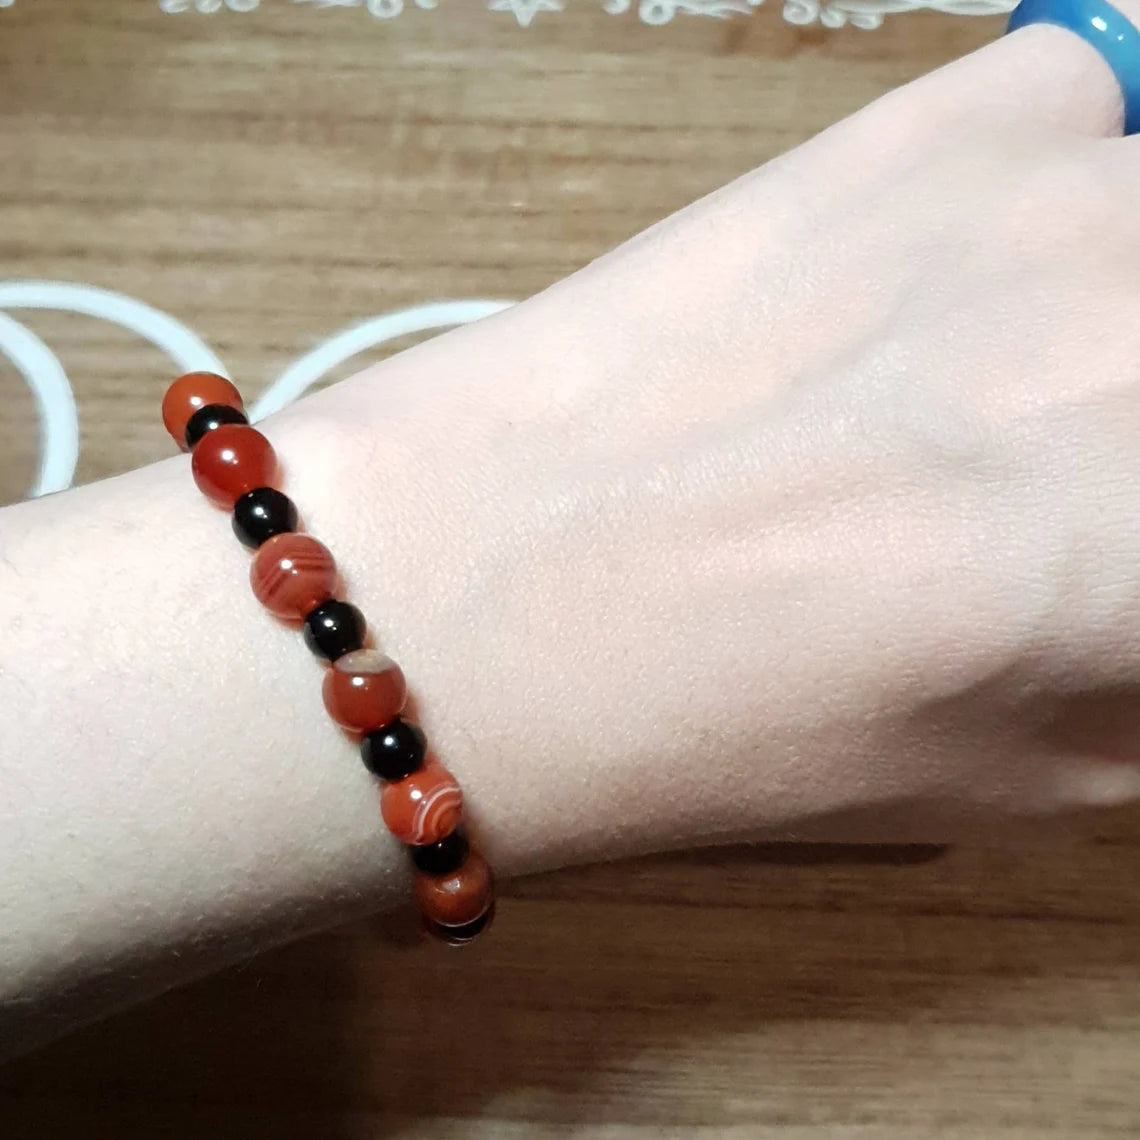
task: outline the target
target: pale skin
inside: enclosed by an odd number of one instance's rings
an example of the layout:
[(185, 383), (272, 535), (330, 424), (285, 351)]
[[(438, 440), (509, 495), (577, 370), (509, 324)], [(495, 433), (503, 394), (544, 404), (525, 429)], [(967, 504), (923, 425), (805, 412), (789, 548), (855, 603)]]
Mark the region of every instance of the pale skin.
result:
[[(332, 548), (379, 644), (403, 665), (432, 744), (463, 783), (476, 829), (500, 876), (616, 856), (762, 836), (948, 840), (1140, 795), (1140, 407), (1140, 139), (1120, 140), (1121, 94), (1100, 57), (1073, 36), (1033, 27), (911, 85), (665, 222), (528, 303), (397, 357), (264, 423), (309, 529)], [(79, 1022), (292, 936), (389, 905), (407, 895), (407, 864), (379, 821), (374, 784), (320, 706), (320, 671), (296, 634), (263, 613), (247, 589), (248, 556), (178, 459), (0, 515), (0, 1052), (13, 1053)]]

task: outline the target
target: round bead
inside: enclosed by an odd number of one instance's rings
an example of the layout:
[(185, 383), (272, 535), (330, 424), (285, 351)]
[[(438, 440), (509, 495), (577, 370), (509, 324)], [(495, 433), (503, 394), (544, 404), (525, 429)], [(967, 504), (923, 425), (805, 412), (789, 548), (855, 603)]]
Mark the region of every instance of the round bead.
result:
[(237, 499), (252, 490), (272, 483), (277, 473), (277, 457), (269, 441), (254, 428), (237, 424), (223, 424), (203, 437), (192, 453), (192, 469), (195, 480), (202, 492), (216, 504), (228, 509), (233, 507)]
[(254, 595), (273, 615), (286, 620), (302, 620), (335, 593), (338, 575), (333, 557), (326, 547), (310, 535), (287, 533), (271, 538), (258, 549), (250, 565), (250, 582)]
[(185, 437), (189, 419), (199, 410), (208, 405), (222, 405), (243, 411), (243, 402), (239, 392), (229, 380), (210, 372), (191, 372), (180, 377), (169, 387), (163, 399), (162, 412), (164, 426), (181, 449), (186, 450)]
[(441, 764), (433, 763), (399, 781), (385, 784), (381, 792), (381, 814), (390, 831), (404, 843), (418, 845), (436, 843), (458, 826), (462, 815), (462, 793), (456, 780)]
[(407, 698), (406, 680), (398, 665), (384, 654), (374, 650), (359, 650), (340, 657), (326, 675), (323, 684), (323, 699), (328, 713), (342, 728), (365, 734), (383, 727), (401, 711)]
[(449, 945), (456, 946), (466, 945), (488, 928), (494, 918), (496, 908), (493, 899), (491, 904), (483, 914), (472, 922), (461, 926), (445, 926), (425, 919), (424, 926), (432, 936)]
[(190, 417), (186, 427), (185, 442), (187, 448), (193, 449), (203, 436), (224, 423), (248, 425), (248, 420), (242, 410), (225, 405), (211, 404), (201, 408)]
[(315, 655), (334, 661), (345, 654), (362, 648), (366, 631), (364, 615), (354, 606), (344, 601), (330, 600), (320, 605), (306, 616), (304, 630), (305, 642)]
[(465, 926), (482, 916), (490, 906), (493, 896), (492, 876), (487, 863), (478, 852), (473, 852), (458, 870), (442, 875), (431, 875), (420, 873), (414, 874), (414, 889), (417, 901), (423, 915), (429, 922), (446, 927)]
[(372, 774), (389, 781), (401, 780), (422, 768), (426, 749), (426, 739), (422, 730), (419, 726), (397, 717), (383, 727), (364, 736), (361, 742), (361, 753), (364, 764)]
[(418, 870), (430, 875), (446, 875), (459, 869), (467, 859), (470, 849), (469, 843), (462, 831), (454, 831), (436, 843), (418, 846), (413, 846), (408, 849), (412, 862)]
[(261, 487), (244, 494), (234, 505), (232, 524), (236, 536), (245, 546), (255, 549), (276, 535), (295, 531), (298, 524), (298, 515), (296, 507), (286, 495), (272, 487)]

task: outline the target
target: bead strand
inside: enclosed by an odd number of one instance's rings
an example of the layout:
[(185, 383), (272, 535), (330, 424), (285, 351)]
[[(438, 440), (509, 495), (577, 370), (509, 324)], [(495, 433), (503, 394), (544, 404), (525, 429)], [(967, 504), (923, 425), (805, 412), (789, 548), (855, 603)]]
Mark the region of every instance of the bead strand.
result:
[(226, 378), (198, 371), (178, 378), (165, 394), (162, 411), (165, 426), (181, 449), (190, 452), (195, 483), (213, 503), (231, 511), (235, 536), (253, 552), (249, 579), (254, 595), (274, 617), (300, 624), (308, 648), (327, 665), (322, 687), (323, 702), (332, 721), (359, 740), (363, 765), (381, 782), (380, 809), (384, 824), (408, 849), (413, 869), (413, 889), (428, 932), (455, 946), (470, 941), (489, 925), (495, 912), (492, 871), (462, 830), (463, 798), (458, 782), (429, 750), (422, 728), (403, 717), (409, 693), (403, 672), (389, 656), (365, 646), (367, 631), (364, 617), (356, 607), (338, 597), (339, 575), (332, 554), (318, 540), (300, 531), (296, 505), (275, 486), (280, 471), (276, 455), (267, 438), (249, 424), (239, 392)]

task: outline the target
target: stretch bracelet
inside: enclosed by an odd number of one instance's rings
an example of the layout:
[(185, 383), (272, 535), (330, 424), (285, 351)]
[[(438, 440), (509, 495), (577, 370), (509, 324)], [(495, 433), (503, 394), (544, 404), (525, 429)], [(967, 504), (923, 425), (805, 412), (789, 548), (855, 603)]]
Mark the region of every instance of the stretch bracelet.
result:
[(323, 703), (335, 723), (359, 740), (363, 764), (381, 781), (380, 808), (385, 825), (408, 849), (413, 865), (414, 892), (428, 932), (456, 946), (471, 941), (490, 924), (495, 909), (491, 869), (462, 831), (462, 793), (454, 777), (428, 750), (422, 729), (401, 716), (407, 700), (407, 683), (398, 665), (377, 649), (366, 647), (366, 620), (356, 607), (336, 597), (339, 575), (331, 554), (319, 541), (299, 531), (298, 512), (291, 500), (275, 487), (280, 465), (267, 437), (249, 425), (240, 394), (227, 378), (197, 371), (178, 378), (167, 391), (162, 404), (163, 423), (178, 445), (191, 454), (192, 473), (200, 490), (218, 507), (232, 511), (232, 526), (239, 540), (254, 552), (249, 578), (254, 595), (276, 618), (301, 625), (308, 648), (328, 666), (323, 683)]

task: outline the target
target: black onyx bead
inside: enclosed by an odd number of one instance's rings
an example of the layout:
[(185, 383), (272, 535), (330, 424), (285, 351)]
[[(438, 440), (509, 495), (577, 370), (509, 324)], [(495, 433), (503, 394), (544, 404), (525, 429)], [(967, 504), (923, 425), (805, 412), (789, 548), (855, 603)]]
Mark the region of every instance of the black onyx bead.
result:
[(422, 768), (426, 747), (426, 737), (419, 726), (396, 717), (385, 726), (364, 736), (361, 742), (361, 753), (364, 764), (373, 774), (387, 781), (397, 781)]
[(362, 648), (366, 632), (366, 624), (363, 614), (354, 606), (341, 600), (329, 600), (310, 612), (305, 619), (304, 636), (307, 645), (314, 654), (333, 662), (347, 653)]
[(248, 492), (236, 501), (233, 512), (232, 524), (235, 535), (247, 547), (256, 548), (278, 534), (295, 532), (298, 521), (297, 508), (286, 495), (272, 487), (261, 487)]
[(453, 946), (463, 945), (473, 940), (489, 926), (495, 916), (495, 905), (493, 902), (486, 912), (478, 918), (461, 926), (447, 926), (425, 919), (424, 924), (428, 932), (437, 939)]
[(409, 846), (409, 850), (412, 861), (418, 870), (430, 875), (447, 875), (459, 869), (467, 859), (470, 849), (468, 840), (462, 832), (454, 831), (434, 844)]
[(225, 405), (217, 404), (200, 407), (188, 420), (185, 432), (186, 445), (192, 449), (206, 434), (223, 424), (248, 424), (248, 420), (241, 410)]

